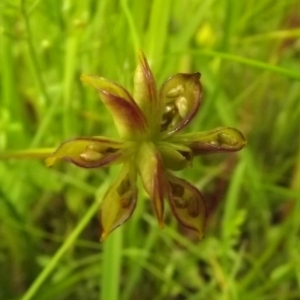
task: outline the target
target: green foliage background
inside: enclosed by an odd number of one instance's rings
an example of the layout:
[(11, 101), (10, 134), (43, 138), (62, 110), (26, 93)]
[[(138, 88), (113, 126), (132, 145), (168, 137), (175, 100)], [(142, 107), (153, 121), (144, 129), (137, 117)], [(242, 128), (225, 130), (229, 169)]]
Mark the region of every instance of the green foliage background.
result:
[(0, 164), (0, 299), (42, 300), (55, 299), (115, 300), (144, 299), (257, 299), (300, 299), (300, 104), (300, 3), (296, 0), (277, 1), (203, 0), (97, 0), (76, 1), (44, 0), (0, 0), (0, 151), (2, 158), (9, 157), (9, 151), (57, 146), (64, 140), (77, 136), (104, 135), (115, 136), (111, 118), (95, 94), (79, 82), (81, 73), (96, 74), (114, 80), (131, 89), (137, 49), (144, 49), (159, 84), (175, 73), (201, 71), (204, 90), (203, 102), (197, 117), (187, 130), (205, 130), (220, 126), (235, 126), (247, 136), (248, 147), (237, 154), (221, 154), (195, 159), (193, 168), (179, 174), (200, 188), (207, 201), (209, 216), (205, 239), (200, 242), (178, 225), (167, 210), (165, 230), (159, 229), (146, 195), (141, 191), (138, 207), (132, 218), (121, 228), (116, 230), (104, 243), (99, 243), (99, 229), (97, 212), (103, 193), (116, 174), (116, 168), (89, 170), (80, 169), (66, 163), (48, 170), (42, 160), (25, 160), (5, 159)]

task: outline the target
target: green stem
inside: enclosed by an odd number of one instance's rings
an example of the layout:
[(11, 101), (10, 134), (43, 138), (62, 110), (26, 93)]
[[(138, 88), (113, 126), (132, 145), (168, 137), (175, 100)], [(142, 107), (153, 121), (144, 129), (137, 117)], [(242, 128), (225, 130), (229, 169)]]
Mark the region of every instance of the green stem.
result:
[(146, 40), (147, 44), (145, 45), (147, 50), (147, 57), (150, 64), (154, 61), (158, 70), (162, 60), (161, 58), (165, 48), (167, 41), (168, 34), (169, 28), (169, 23), (172, 4), (172, 1), (168, 0), (161, 1), (159, 0), (154, 0), (151, 5), (151, 9), (149, 17), (149, 22), (148, 29), (146, 34), (147, 38)]
[(50, 99), (51, 100), (47, 92), (45, 83), (41, 75), (42, 73), (38, 62), (37, 57), (32, 39), (32, 36), (31, 29), (28, 16), (25, 7), (25, 1), (23, 0), (21, 2), (21, 10), (24, 18), (26, 31), (27, 33), (27, 38), (30, 55), (32, 60), (34, 69), (36, 76), (37, 81), (41, 92), (45, 99), (46, 99), (47, 103), (51, 103)]
[(248, 42), (246, 43), (254, 42), (270, 40), (275, 39), (275, 40), (279, 40), (291, 38), (299, 38), (300, 36), (300, 29), (298, 28), (294, 29), (284, 30), (277, 30), (261, 34), (257, 34), (242, 38), (240, 41), (243, 43)]
[(132, 14), (130, 10), (128, 5), (127, 0), (121, 0), (121, 6), (124, 12), (125, 17), (127, 20), (130, 31), (131, 38), (135, 52), (137, 52), (140, 48), (140, 41), (139, 37), (134, 20), (133, 19)]
[[(119, 300), (120, 284), (120, 280), (122, 260), (123, 243), (122, 236), (123, 238), (122, 230), (121, 226), (110, 235), (105, 240), (103, 247), (102, 276), (100, 279), (100, 290), (99, 299)], [(109, 174), (111, 178), (116, 178), (118, 173), (120, 172), (120, 168), (112, 168)]]
[(52, 118), (58, 105), (58, 97), (56, 101), (52, 101), (47, 91), (45, 81), (42, 76), (43, 72), (42, 72), (38, 61), (37, 56), (32, 38), (32, 34), (28, 14), (25, 7), (25, 1), (21, 0), (21, 10), (25, 23), (25, 27), (27, 35), (27, 41), (29, 50), (30, 58), (31, 58), (34, 71), (34, 75), (36, 79), (38, 87), (47, 104), (51, 105), (50, 106), (47, 114), (40, 125), (32, 141), (31, 146), (36, 147), (39, 143), (49, 125)]
[(12, 151), (8, 152), (0, 153), (0, 160), (13, 159), (23, 159), (32, 158), (37, 159), (42, 158), (46, 158), (50, 155), (55, 151), (55, 148), (42, 148), (38, 149), (32, 149), (26, 150)]
[[(67, 251), (74, 243), (80, 234), (87, 225), (98, 210), (102, 197), (101, 197), (97, 197), (95, 201), (92, 205), (87, 211), (73, 231), (63, 244), (61, 246), (52, 258), (27, 291), (20, 300), (29, 300), (33, 298), (39, 289), (55, 268), (60, 260)], [(103, 192), (106, 188), (106, 183), (101, 188), (101, 196), (102, 196)]]
[(202, 55), (214, 57), (218, 57), (224, 59), (233, 61), (260, 69), (280, 74), (291, 78), (300, 81), (300, 72), (298, 72), (282, 67), (266, 63), (252, 59), (250, 59), (231, 54), (216, 51), (208, 50), (201, 50), (197, 51), (198, 50), (192, 52), (199, 55)]
[(110, 235), (104, 243), (103, 256), (103, 272), (102, 277), (100, 282), (101, 286), (100, 287), (101, 291), (99, 299), (119, 300), (120, 284), (121, 265), (122, 251), (122, 228), (123, 227), (119, 228)]

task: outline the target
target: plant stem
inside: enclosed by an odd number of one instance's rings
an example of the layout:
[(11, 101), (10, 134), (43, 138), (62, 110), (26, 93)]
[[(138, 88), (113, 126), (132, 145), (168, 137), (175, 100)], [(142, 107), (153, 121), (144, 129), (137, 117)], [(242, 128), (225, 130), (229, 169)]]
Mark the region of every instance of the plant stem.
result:
[(100, 287), (101, 290), (99, 299), (119, 300), (120, 284), (121, 265), (122, 249), (122, 227), (115, 230), (113, 234), (108, 237), (104, 244), (103, 260), (102, 265), (103, 263), (103, 272), (102, 277), (100, 281), (101, 286)]
[(239, 56), (232, 54), (226, 53), (210, 50), (204, 50), (196, 51), (198, 50), (194, 51), (191, 51), (197, 54), (207, 56), (218, 57), (227, 60), (235, 61), (236, 62), (250, 66), (267, 71), (268, 71), (280, 74), (296, 80), (300, 81), (300, 73), (286, 68), (266, 63), (253, 59), (251, 59)]
[(36, 78), (37, 84), (43, 98), (45, 99), (46, 103), (50, 105), (48, 113), (45, 117), (43, 121), (40, 125), (31, 143), (31, 147), (36, 147), (39, 143), (43, 136), (46, 130), (49, 125), (51, 120), (58, 105), (58, 97), (56, 101), (52, 101), (48, 93), (42, 71), (38, 61), (37, 56), (32, 38), (32, 34), (28, 14), (25, 7), (25, 1), (23, 0), (21, 2), (21, 10), (25, 23), (25, 27), (27, 35), (27, 41), (29, 50), (30, 58), (31, 59), (34, 71), (34, 75)]
[(45, 158), (55, 151), (55, 148), (41, 148), (37, 149), (33, 149), (16, 151), (12, 151), (1, 153), (0, 154), (0, 160), (9, 159), (20, 159), (35, 158), (33, 159)]
[(128, 5), (127, 0), (121, 0), (121, 6), (123, 10), (125, 16), (130, 30), (129, 32), (130, 32), (132, 42), (135, 52), (137, 52), (141, 45), (139, 35), (138, 35), (134, 20), (131, 12)]

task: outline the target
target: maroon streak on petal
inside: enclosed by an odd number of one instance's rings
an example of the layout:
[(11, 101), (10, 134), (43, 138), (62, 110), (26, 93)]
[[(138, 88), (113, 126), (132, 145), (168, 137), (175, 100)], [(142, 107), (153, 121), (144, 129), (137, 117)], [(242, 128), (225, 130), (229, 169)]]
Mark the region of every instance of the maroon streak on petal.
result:
[(103, 137), (96, 137), (92, 138), (86, 137), (74, 138), (76, 139), (69, 140), (61, 144), (53, 154), (46, 159), (46, 165), (51, 166), (58, 160), (62, 159), (71, 162), (80, 167), (87, 168), (91, 168), (102, 167), (117, 163), (121, 161), (123, 156), (122, 144), (117, 141)]
[(141, 179), (144, 187), (153, 203), (154, 208), (160, 227), (163, 227), (164, 199), (166, 179), (165, 180), (165, 175), (161, 157), (157, 151), (152, 143), (145, 143), (141, 148), (138, 157), (138, 168)]
[(202, 238), (204, 234), (205, 225), (206, 221), (206, 207), (205, 202), (201, 194), (198, 189), (186, 181), (182, 179), (176, 177), (168, 173), (169, 186), (168, 191), (168, 199), (173, 213), (179, 222), (183, 225), (197, 232), (200, 238)]
[(78, 166), (78, 167), (87, 168), (94, 168), (105, 167), (114, 164), (120, 163), (122, 161), (120, 160), (122, 157), (122, 153), (119, 149), (119, 151), (115, 153), (109, 154), (102, 158), (101, 160), (93, 162), (84, 160), (79, 160), (75, 158), (67, 157), (64, 158), (65, 160), (70, 162)]
[(124, 99), (129, 102), (134, 102), (129, 92), (124, 88), (118, 84), (105, 78), (96, 76), (83, 74), (81, 77), (81, 79), (83, 82), (92, 86), (97, 90), (102, 89), (100, 90), (105, 90), (111, 94), (118, 96)]
[(132, 98), (126, 89), (115, 83), (104, 78), (94, 76), (82, 75), (81, 79), (84, 82), (91, 85), (99, 91), (101, 99), (110, 112), (111, 113), (121, 137), (126, 138), (130, 138), (138, 136), (145, 133), (147, 129), (147, 123), (146, 119), (141, 110)]
[(139, 51), (139, 62), (135, 72), (134, 81), (134, 91), (133, 95), (135, 100), (146, 116), (149, 123), (153, 127), (157, 127), (160, 122), (159, 117), (161, 113), (162, 106), (159, 101), (157, 91), (156, 82), (148, 63), (143, 53)]
[(142, 79), (142, 80), (138, 82), (142, 85), (145, 90), (145, 95), (146, 100), (153, 102), (159, 101), (157, 100), (157, 96), (156, 83), (154, 77), (147, 61), (143, 53), (141, 51), (139, 57), (141, 69), (143, 78)]
[(160, 94), (160, 99), (164, 104), (165, 110), (162, 117), (161, 131), (165, 132), (169, 135), (171, 135), (185, 127), (193, 118), (197, 112), (201, 101), (202, 93), (202, 89), (200, 81), (200, 73), (184, 74), (186, 73), (179, 73), (169, 78), (164, 84), (161, 89)]
[(132, 214), (136, 206), (137, 198), (136, 175), (136, 171), (128, 165), (124, 165), (116, 181), (109, 189), (104, 198), (101, 209), (100, 217), (102, 230), (101, 237), (102, 241), (107, 237), (109, 233), (125, 222)]
[(102, 100), (111, 113), (118, 130), (121, 137), (128, 138), (134, 138), (145, 134), (147, 130), (147, 122), (143, 114), (137, 105), (133, 102), (129, 102), (113, 94), (111, 94), (104, 90), (99, 90)]
[(231, 152), (238, 151), (245, 147), (247, 143), (242, 133), (238, 129), (227, 127), (222, 128), (217, 128), (209, 131), (196, 133), (192, 133), (184, 134), (175, 138), (178, 141), (189, 147), (195, 155), (212, 153)]
[(154, 207), (159, 224), (162, 229), (163, 227), (163, 223), (164, 203), (164, 185), (165, 181), (163, 169), (162, 162), (160, 155), (157, 153), (155, 154), (157, 163), (153, 175), (153, 184), (152, 199)]

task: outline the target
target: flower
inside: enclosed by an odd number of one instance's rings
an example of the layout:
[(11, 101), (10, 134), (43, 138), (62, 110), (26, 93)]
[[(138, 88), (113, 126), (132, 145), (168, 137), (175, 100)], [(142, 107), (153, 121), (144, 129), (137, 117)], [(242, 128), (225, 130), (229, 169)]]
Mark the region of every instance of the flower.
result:
[(188, 182), (175, 176), (171, 171), (181, 170), (192, 165), (193, 156), (198, 154), (240, 150), (247, 144), (241, 132), (233, 128), (218, 128), (210, 131), (184, 134), (179, 133), (193, 118), (197, 112), (201, 101), (202, 89), (200, 82), (200, 73), (194, 73), (190, 74), (180, 73), (169, 78), (158, 91), (152, 72), (144, 55), (140, 51), (139, 61), (134, 78), (134, 90), (132, 96), (125, 88), (105, 78), (87, 75), (82, 75), (81, 81), (94, 87), (98, 92), (102, 101), (110, 112), (120, 135), (118, 140), (101, 136), (76, 138), (62, 143), (46, 160), (47, 166), (51, 166), (58, 160), (62, 159), (84, 168), (93, 168), (104, 167), (119, 163), (123, 164), (120, 174), (105, 194), (100, 212), (100, 216), (102, 229), (101, 240), (105, 239), (109, 233), (126, 221), (134, 211), (138, 197), (137, 178), (139, 176), (145, 189), (153, 203), (156, 216), (161, 227), (163, 227), (164, 199), (168, 201), (174, 215), (181, 224), (197, 232), (200, 238), (203, 237), (206, 217), (206, 206), (202, 196), (198, 189)]

